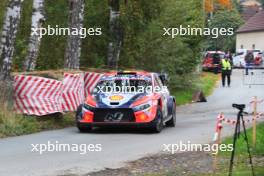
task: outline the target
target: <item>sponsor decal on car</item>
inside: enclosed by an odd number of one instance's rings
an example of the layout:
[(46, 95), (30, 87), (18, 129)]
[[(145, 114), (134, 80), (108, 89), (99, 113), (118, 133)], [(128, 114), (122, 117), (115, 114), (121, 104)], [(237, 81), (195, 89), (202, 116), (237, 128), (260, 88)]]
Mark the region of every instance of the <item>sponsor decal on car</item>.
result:
[(109, 99), (113, 101), (119, 101), (123, 99), (124, 97), (121, 95), (112, 95), (114, 96), (110, 96)]

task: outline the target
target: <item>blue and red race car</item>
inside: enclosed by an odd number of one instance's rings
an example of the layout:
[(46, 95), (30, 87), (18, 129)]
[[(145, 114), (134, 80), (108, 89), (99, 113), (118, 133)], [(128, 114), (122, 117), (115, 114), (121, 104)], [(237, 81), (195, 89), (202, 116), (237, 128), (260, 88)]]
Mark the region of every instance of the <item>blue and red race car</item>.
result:
[(170, 95), (169, 91), (165, 85), (166, 81), (166, 76), (161, 74), (145, 72), (146, 71), (123, 71), (121, 72), (115, 72), (105, 73), (98, 82), (94, 90), (86, 99), (85, 103), (79, 106), (77, 110), (76, 117), (77, 126), (80, 132), (86, 132), (92, 130), (93, 127), (112, 126), (133, 126), (151, 129), (154, 132), (160, 133), (164, 126), (169, 126), (174, 127), (176, 123), (176, 99)]

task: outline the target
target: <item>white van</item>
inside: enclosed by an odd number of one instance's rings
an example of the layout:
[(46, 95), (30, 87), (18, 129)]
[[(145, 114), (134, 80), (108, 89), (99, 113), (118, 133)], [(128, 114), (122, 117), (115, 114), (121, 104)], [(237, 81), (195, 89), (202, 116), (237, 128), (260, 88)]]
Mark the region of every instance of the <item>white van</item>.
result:
[(237, 68), (241, 68), (245, 67), (246, 63), (245, 62), (245, 57), (248, 52), (248, 51), (252, 51), (254, 56), (254, 58), (262, 51), (257, 49), (252, 50), (244, 49), (238, 49), (234, 57), (233, 58), (233, 66)]

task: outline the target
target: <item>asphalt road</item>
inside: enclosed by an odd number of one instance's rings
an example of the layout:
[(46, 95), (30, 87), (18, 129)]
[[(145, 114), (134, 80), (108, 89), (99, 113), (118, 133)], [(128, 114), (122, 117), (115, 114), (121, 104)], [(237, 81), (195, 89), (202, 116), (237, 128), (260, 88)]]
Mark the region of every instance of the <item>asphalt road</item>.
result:
[[(219, 85), (208, 99), (208, 103), (197, 103), (178, 107), (177, 112), (177, 124), (176, 128), (167, 128), (160, 134), (151, 134), (143, 131), (137, 132), (137, 130), (98, 130), (90, 134), (80, 134), (76, 128), (68, 128), (60, 130), (49, 131), (17, 137), (6, 138), (0, 140), (0, 175), (18, 176), (41, 175), (59, 175), (82, 174), (105, 168), (114, 168), (122, 166), (128, 161), (135, 160), (139, 158), (150, 154), (154, 154), (163, 150), (163, 144), (176, 144), (181, 141), (201, 144), (211, 142), (213, 137), (216, 121), (216, 117), (220, 112), (224, 112), (227, 118), (235, 118), (236, 110), (231, 107), (232, 103), (248, 103), (254, 95), (264, 99), (264, 86), (244, 86), (242, 80), (242, 70), (237, 70), (233, 72), (231, 88), (223, 88)], [(54, 143), (57, 141), (61, 144), (101, 144), (102, 148), (102, 152), (90, 152), (84, 155), (80, 155), (79, 152), (45, 152), (41, 155), (36, 152), (31, 152), (32, 148), (31, 144), (47, 144), (49, 141)], [(233, 126), (225, 125), (223, 129), (223, 135), (229, 135), (233, 133)], [(259, 109), (264, 113), (264, 107), (263, 103)]]

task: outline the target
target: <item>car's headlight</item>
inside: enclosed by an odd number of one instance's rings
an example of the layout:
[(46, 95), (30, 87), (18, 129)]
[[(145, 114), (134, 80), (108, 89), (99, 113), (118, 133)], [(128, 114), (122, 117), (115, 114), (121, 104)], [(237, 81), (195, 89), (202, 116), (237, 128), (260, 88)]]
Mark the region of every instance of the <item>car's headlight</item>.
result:
[(87, 104), (83, 104), (84, 109), (91, 111), (95, 108), (94, 107)]
[(140, 105), (133, 107), (134, 112), (146, 110), (150, 108), (151, 106), (151, 102), (148, 102), (148, 103)]

